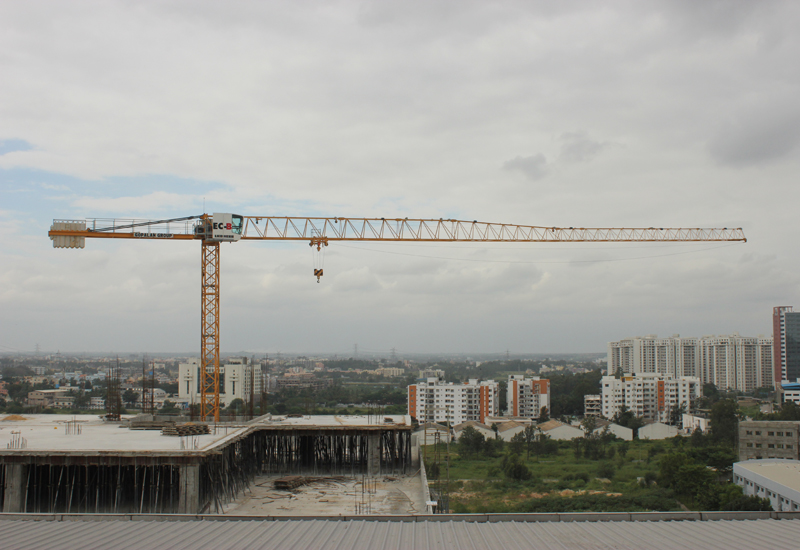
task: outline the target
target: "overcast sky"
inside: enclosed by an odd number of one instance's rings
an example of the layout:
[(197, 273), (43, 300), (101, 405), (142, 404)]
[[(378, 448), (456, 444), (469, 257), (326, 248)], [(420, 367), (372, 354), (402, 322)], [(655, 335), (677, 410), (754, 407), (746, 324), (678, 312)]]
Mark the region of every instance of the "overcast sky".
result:
[(82, 1), (0, 2), (0, 351), (149, 351), (199, 350), (200, 334), (200, 245), (193, 242), (87, 240), (85, 250), (54, 250), (46, 233), (53, 219), (177, 217), (215, 211), (257, 215), (451, 218), (548, 226), (743, 227), (748, 243), (490, 244), (332, 243), (326, 253), (322, 283), (315, 283), (311, 250), (303, 243), (242, 242), (222, 245), (222, 349), (273, 352), (351, 351), (444, 352), (592, 352), (605, 350), (608, 341), (638, 335), (771, 334), (771, 307), (800, 304), (800, 261), (797, 241), (800, 153), (800, 3), (792, 1), (537, 2), (401, 1), (350, 2)]

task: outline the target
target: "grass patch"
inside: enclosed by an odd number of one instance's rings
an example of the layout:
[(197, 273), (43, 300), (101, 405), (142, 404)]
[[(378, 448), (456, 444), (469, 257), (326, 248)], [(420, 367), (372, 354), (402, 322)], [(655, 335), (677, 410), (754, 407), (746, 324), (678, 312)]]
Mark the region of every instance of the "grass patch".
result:
[[(450, 445), (449, 458), (450, 499), (452, 512), (475, 513), (614, 511), (665, 511), (681, 509), (672, 492), (642, 481), (655, 479), (660, 456), (674, 449), (670, 441), (635, 441), (622, 443), (618, 441), (607, 443), (606, 455), (612, 454), (607, 451), (614, 447), (613, 457), (600, 460), (576, 458), (571, 441), (559, 442), (558, 455), (539, 457), (522, 455), (521, 460), (531, 471), (531, 478), (524, 481), (509, 480), (504, 477), (501, 464), (504, 452), (499, 452), (494, 456), (459, 456), (456, 445)], [(442, 445), (439, 450), (440, 476), (442, 485), (447, 476), (446, 446)], [(427, 448), (427, 463), (432, 463), (435, 455), (433, 445)], [(626, 448), (627, 452), (623, 457), (621, 450)]]

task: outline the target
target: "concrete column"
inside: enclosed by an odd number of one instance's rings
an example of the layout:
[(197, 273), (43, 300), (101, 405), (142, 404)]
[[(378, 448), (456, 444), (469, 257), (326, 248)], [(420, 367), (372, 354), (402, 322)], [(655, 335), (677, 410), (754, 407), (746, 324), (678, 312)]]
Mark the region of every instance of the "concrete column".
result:
[(178, 513), (185, 514), (196, 514), (199, 512), (200, 500), (200, 464), (180, 465), (179, 476), (180, 492)]
[(376, 432), (370, 432), (368, 436), (367, 447), (367, 463), (368, 475), (380, 475), (380, 444), (381, 442), (380, 433)]
[(13, 463), (5, 465), (4, 500), (3, 513), (23, 513), (27, 486), (27, 465)]

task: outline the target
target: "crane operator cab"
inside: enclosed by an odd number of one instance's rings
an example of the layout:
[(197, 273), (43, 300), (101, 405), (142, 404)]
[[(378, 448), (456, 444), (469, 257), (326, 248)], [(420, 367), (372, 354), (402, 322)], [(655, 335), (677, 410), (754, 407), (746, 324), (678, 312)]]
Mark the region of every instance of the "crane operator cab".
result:
[(244, 218), (240, 215), (225, 213), (215, 213), (209, 218), (204, 220), (195, 227), (195, 234), (205, 240), (221, 242), (235, 242), (241, 239), (243, 230)]

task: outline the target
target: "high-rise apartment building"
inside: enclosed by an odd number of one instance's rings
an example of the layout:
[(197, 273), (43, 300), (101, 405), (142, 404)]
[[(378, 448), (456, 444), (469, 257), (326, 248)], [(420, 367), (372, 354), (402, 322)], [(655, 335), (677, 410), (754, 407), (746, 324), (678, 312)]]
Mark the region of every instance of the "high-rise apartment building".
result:
[[(260, 364), (249, 364), (246, 357), (227, 359), (224, 365), (220, 365), (220, 406), (227, 406), (235, 399), (242, 399), (245, 403), (249, 402), (251, 395), (260, 396), (262, 391), (263, 379), (262, 368)], [(186, 363), (179, 364), (179, 398), (186, 399), (190, 402), (200, 403), (200, 359), (192, 358)]]
[(499, 412), (499, 384), (495, 381), (480, 381), (476, 379), (471, 379), (466, 383), (462, 384), (446, 383), (436, 377), (432, 377), (412, 385), (408, 386), (408, 414), (416, 418), (418, 422), (449, 422), (454, 425), (473, 420), (483, 423), (486, 416), (497, 416)]
[(507, 393), (508, 415), (516, 417), (518, 416), (530, 418), (538, 418), (543, 407), (550, 408), (550, 389), (549, 380), (536, 377), (525, 378), (524, 375), (510, 375), (508, 379)]
[(698, 376), (699, 363), (698, 348), (698, 339), (693, 337), (688, 338), (677, 335), (666, 338), (658, 338), (655, 334), (642, 337), (630, 338), (616, 342), (609, 342), (608, 347), (608, 375), (614, 375), (619, 369), (624, 373), (651, 373), (668, 374), (674, 376)]
[(624, 407), (637, 416), (663, 422), (669, 422), (672, 410), (684, 406), (687, 411), (693, 407), (694, 401), (702, 395), (702, 383), (697, 377), (683, 377), (677, 378), (667, 375), (649, 373), (620, 377), (604, 376), (601, 381), (602, 416), (611, 420)]
[(776, 385), (783, 381), (795, 382), (800, 376), (800, 312), (793, 312), (793, 306), (781, 306), (773, 308), (773, 335), (774, 379)]
[(681, 337), (677, 335), (667, 338), (659, 338), (654, 335), (626, 339), (608, 344), (608, 374), (613, 375), (620, 371), (624, 374), (661, 374), (676, 377), (697, 377), (704, 383), (713, 383), (719, 388), (746, 391), (765, 386), (772, 386), (773, 360), (772, 339), (763, 337), (753, 338), (733, 334), (728, 336)]

